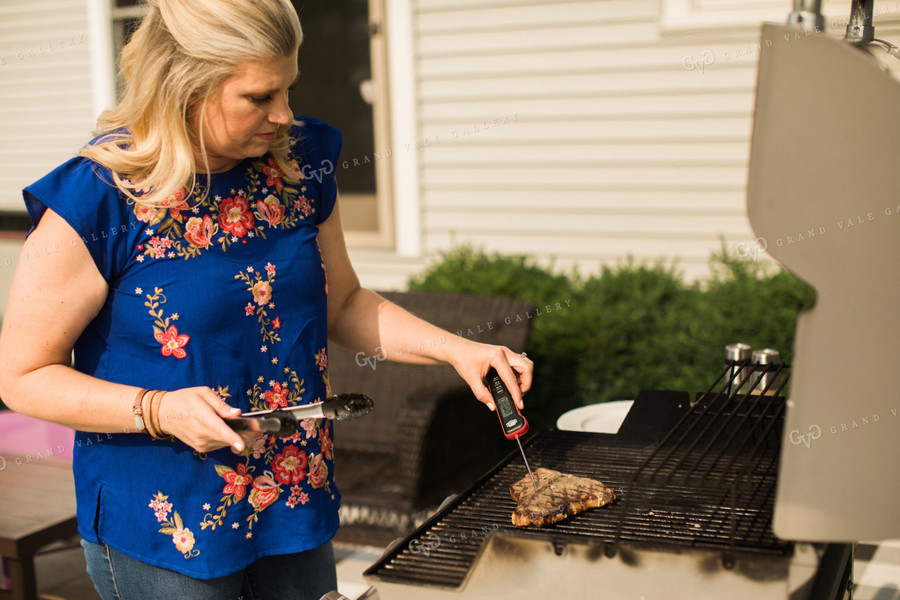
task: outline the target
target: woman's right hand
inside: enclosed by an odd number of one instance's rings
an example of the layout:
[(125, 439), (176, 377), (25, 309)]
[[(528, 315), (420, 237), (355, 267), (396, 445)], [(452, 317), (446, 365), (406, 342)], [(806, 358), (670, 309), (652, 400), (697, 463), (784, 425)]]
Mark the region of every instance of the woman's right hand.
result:
[(199, 452), (209, 452), (229, 446), (236, 452), (241, 452), (252, 439), (259, 436), (259, 432), (245, 432), (240, 434), (231, 429), (222, 419), (240, 417), (240, 409), (232, 407), (209, 387), (202, 386), (182, 389), (165, 393), (154, 410), (157, 416), (156, 421), (165, 435), (172, 435)]

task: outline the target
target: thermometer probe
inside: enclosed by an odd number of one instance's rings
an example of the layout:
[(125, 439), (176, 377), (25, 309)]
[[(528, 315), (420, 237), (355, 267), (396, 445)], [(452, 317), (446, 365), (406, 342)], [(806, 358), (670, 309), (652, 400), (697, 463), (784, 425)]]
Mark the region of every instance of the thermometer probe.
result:
[(527, 421), (516, 406), (504, 383), (495, 369), (491, 367), (487, 374), (486, 383), (491, 392), (504, 435), (508, 439), (516, 441), (522, 454), (524, 462), (535, 488), (536, 482), (529, 465), (519, 438), (528, 432), (529, 426)]

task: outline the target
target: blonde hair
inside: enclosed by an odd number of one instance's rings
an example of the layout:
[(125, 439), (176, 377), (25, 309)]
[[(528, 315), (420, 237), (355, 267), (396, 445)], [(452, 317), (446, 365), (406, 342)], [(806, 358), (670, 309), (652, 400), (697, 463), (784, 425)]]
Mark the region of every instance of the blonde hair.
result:
[[(302, 32), (297, 15), (289, 0), (148, 0), (149, 11), (122, 51), (119, 60), (122, 94), (119, 104), (99, 117), (96, 134), (99, 139), (82, 149), (81, 154), (112, 170), (113, 184), (126, 196), (143, 205), (156, 206), (183, 188), (192, 193), (196, 188), (197, 156), (202, 162), (202, 172), (208, 176), (210, 172), (202, 131), (206, 107), (226, 79), (237, 72), (245, 61), (296, 55), (302, 40)], [(270, 153), (289, 181), (292, 172), (286, 164), (289, 145), (286, 128), (280, 126), (275, 140), (269, 147)], [(139, 190), (151, 190), (143, 195), (135, 194)]]

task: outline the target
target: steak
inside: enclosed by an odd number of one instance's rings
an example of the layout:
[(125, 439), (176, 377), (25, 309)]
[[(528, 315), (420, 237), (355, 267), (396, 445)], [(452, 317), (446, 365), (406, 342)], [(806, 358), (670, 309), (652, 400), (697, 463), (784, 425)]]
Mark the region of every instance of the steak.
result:
[(516, 510), (512, 515), (512, 523), (518, 527), (529, 526), (540, 527), (561, 521), (569, 516), (611, 503), (616, 498), (613, 489), (594, 479), (570, 475), (544, 468), (537, 468), (534, 473), (537, 486), (535, 487), (529, 475), (510, 486), (511, 495), (518, 505)]

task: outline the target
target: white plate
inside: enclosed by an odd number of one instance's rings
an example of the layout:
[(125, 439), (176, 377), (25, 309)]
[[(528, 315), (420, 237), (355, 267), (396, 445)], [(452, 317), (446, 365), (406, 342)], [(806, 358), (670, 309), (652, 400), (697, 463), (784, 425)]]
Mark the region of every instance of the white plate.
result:
[(633, 400), (622, 400), (598, 404), (588, 405), (566, 412), (558, 418), (557, 428), (561, 430), (582, 431), (601, 433), (616, 433), (627, 415), (633, 403)]

